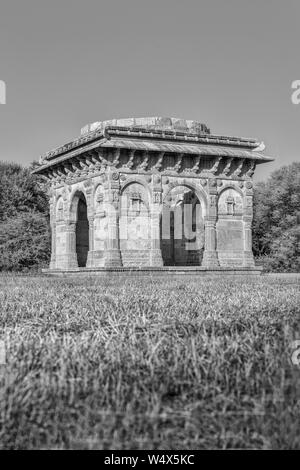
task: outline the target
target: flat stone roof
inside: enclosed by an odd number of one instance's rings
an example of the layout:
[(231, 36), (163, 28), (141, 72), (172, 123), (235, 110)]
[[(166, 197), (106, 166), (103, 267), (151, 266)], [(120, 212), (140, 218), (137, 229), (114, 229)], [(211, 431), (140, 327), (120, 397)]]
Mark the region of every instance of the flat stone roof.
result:
[(201, 134), (210, 134), (210, 129), (204, 124), (194, 120), (186, 120), (181, 118), (171, 117), (132, 117), (128, 118), (121, 118), (96, 122), (88, 124), (81, 129), (81, 135), (85, 135), (91, 132), (104, 129), (108, 126), (114, 126), (130, 128), (134, 128), (135, 127), (156, 130), (171, 130), (186, 131), (190, 133)]
[(40, 167), (34, 171), (38, 173), (51, 166), (85, 152), (98, 148), (124, 148), (148, 151), (194, 154), (210, 156), (219, 156), (239, 158), (247, 158), (262, 163), (274, 159), (259, 153), (264, 150), (264, 145), (255, 139), (218, 135), (212, 134), (206, 125), (197, 121), (166, 117), (142, 117), (140, 118), (126, 118), (101, 121), (88, 124), (82, 128), (80, 136), (74, 140), (52, 150), (40, 157)]

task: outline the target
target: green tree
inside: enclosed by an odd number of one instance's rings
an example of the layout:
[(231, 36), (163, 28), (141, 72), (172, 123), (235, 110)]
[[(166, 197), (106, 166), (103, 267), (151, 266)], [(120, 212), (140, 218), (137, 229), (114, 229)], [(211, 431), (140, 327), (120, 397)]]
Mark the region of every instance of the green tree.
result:
[(48, 263), (50, 251), (49, 207), (47, 193), (47, 186), (40, 177), (30, 174), (35, 164), (32, 164), (29, 168), (24, 168), (17, 164), (12, 163), (0, 162), (0, 270), (22, 270), (30, 268), (37, 268)]
[(299, 242), (300, 238), (299, 216), (300, 206), (300, 162), (295, 162), (288, 166), (285, 166), (273, 172), (266, 182), (258, 183), (255, 188), (254, 195), (253, 247), (254, 255), (263, 260), (267, 270), (290, 272), (295, 271), (300, 272)]

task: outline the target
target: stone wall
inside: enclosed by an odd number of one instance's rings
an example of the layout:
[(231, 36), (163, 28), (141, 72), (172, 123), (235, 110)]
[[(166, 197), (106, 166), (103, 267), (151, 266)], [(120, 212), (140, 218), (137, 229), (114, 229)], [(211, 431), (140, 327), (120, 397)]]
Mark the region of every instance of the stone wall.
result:
[[(75, 180), (53, 185), (51, 192), (52, 251), (51, 268), (67, 270), (85, 265), (90, 267), (127, 266), (200, 265), (207, 267), (250, 267), (254, 265), (251, 243), (252, 201), (252, 182), (248, 180), (236, 180), (208, 175), (199, 177), (195, 176), (166, 175), (158, 172), (150, 172), (117, 171), (115, 167), (105, 166), (93, 174), (86, 174), (79, 172)], [(176, 209), (190, 204), (192, 217), (192, 224), (187, 230), (193, 231), (176, 237), (174, 233), (179, 230), (185, 231), (184, 212), (177, 219), (178, 223), (174, 225)], [(165, 240), (163, 232), (165, 216), (170, 218), (170, 237)], [(166, 159), (165, 165), (170, 165)]]

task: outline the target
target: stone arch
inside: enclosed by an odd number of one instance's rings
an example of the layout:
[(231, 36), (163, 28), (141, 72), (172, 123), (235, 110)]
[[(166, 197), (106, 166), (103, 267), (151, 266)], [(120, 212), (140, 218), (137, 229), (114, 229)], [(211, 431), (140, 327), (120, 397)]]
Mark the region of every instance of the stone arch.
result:
[(204, 243), (204, 216), (206, 213), (206, 197), (198, 189), (196, 185), (183, 182), (170, 187), (165, 195), (162, 208), (160, 221), (161, 245), (162, 258), (165, 265), (201, 265), (203, 255)]
[(123, 184), (120, 191), (121, 201), (121, 210), (122, 208), (122, 200), (123, 196), (128, 195), (132, 192), (136, 191), (135, 190), (134, 188), (141, 193), (141, 195), (143, 202), (147, 207), (148, 211), (150, 209), (151, 197), (151, 193), (150, 189), (148, 185), (142, 178), (138, 178), (134, 177), (127, 181)]
[(243, 193), (240, 189), (233, 185), (228, 185), (223, 188), (218, 195), (218, 216), (221, 217), (225, 215), (229, 215), (233, 216), (238, 215), (242, 215), (243, 211)]
[(130, 177), (121, 185), (120, 192), (121, 190), (121, 196), (122, 194), (126, 189), (126, 187), (134, 183), (142, 185), (148, 193), (149, 202), (151, 199), (152, 192), (147, 182), (141, 177), (134, 175), (136, 176)]
[(222, 187), (221, 187), (219, 192), (218, 193), (218, 199), (222, 193), (228, 189), (231, 189), (237, 192), (243, 199), (244, 194), (241, 188), (234, 184), (230, 182), (228, 183), (224, 183), (226, 184)]
[(69, 216), (71, 222), (75, 223), (75, 248), (79, 267), (86, 267), (87, 259), (89, 248), (89, 227), (87, 205), (87, 201), (86, 196), (82, 190), (76, 190), (73, 195), (71, 199), (70, 212)]
[(216, 230), (216, 244), (220, 266), (242, 266), (244, 257), (244, 224), (242, 219), (243, 213), (243, 193), (234, 185), (228, 185), (219, 192), (217, 203), (218, 204)]
[(171, 191), (178, 186), (183, 186), (194, 192), (203, 208), (203, 213), (204, 217), (207, 213), (207, 209), (208, 201), (207, 195), (203, 188), (196, 184), (195, 183), (184, 180), (185, 181), (176, 181), (176, 184), (170, 184), (169, 183), (168, 188), (163, 197), (163, 204), (168, 204), (168, 203), (167, 199), (170, 194)]
[(78, 186), (80, 187), (77, 187), (71, 192), (69, 200), (68, 216), (70, 222), (76, 222), (77, 218), (77, 212), (76, 214), (77, 209), (78, 199), (83, 196), (85, 200), (88, 209), (88, 203), (89, 199), (84, 187), (82, 186)]
[(136, 266), (149, 265), (149, 255), (151, 246), (150, 207), (151, 202), (148, 185), (144, 181), (139, 178), (135, 178), (128, 181), (122, 187), (120, 202), (119, 227), (120, 248), (122, 260), (124, 266)]

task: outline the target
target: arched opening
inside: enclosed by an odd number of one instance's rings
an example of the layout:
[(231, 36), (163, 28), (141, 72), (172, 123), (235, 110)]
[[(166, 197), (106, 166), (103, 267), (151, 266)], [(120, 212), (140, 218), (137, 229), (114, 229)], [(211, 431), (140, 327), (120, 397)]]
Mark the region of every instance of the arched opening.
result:
[(200, 266), (202, 261), (204, 245), (204, 223), (201, 203), (193, 190), (184, 186), (177, 186), (170, 191), (163, 206), (161, 221), (161, 249), (164, 265), (169, 266), (187, 266), (195, 265)]
[(217, 243), (218, 259), (221, 266), (242, 266), (244, 262), (244, 236), (243, 207), (243, 197), (235, 188), (227, 187), (219, 194), (218, 203), (218, 217), (216, 227)]
[(86, 200), (82, 192), (77, 195), (78, 200), (77, 204), (76, 223), (76, 250), (78, 265), (80, 267), (86, 267), (87, 259), (89, 248), (89, 225), (87, 215), (87, 207)]
[(123, 266), (129, 267), (132, 266), (149, 266), (149, 255), (151, 247), (150, 217), (149, 212), (149, 199), (147, 189), (137, 181), (132, 181), (123, 188), (120, 204), (119, 232), (120, 248)]

